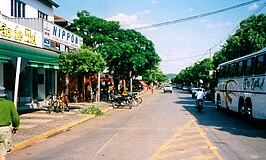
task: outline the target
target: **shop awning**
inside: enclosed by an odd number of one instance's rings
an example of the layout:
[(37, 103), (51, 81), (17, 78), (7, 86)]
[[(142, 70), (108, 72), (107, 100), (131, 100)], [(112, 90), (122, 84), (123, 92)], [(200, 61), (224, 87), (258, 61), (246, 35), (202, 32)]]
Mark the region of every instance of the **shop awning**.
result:
[(51, 51), (44, 49), (33, 47), (25, 45), (10, 41), (5, 41), (7, 40), (0, 39), (0, 57), (19, 57), (27, 59), (29, 59), (29, 65), (36, 64), (41, 65), (45, 65), (50, 67), (48, 68), (53, 68), (53, 66), (57, 66), (54, 68), (58, 68), (59, 58), (59, 54), (56, 52)]

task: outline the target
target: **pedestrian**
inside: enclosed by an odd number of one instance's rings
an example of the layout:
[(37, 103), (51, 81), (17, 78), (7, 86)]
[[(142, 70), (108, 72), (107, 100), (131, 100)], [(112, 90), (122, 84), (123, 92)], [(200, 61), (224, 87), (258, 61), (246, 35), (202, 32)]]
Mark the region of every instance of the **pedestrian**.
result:
[(0, 86), (0, 160), (6, 160), (6, 157), (7, 153), (11, 151), (11, 146), (12, 144), (11, 139), (11, 135), (14, 134), (14, 135), (18, 133), (17, 132), (20, 122), (19, 116), (15, 106), (13, 102), (9, 100), (6, 99), (5, 88), (2, 86)]
[(111, 83), (108, 88), (108, 100), (113, 100), (114, 91), (114, 87)]
[(86, 100), (91, 101), (92, 99), (92, 88), (90, 84), (88, 84), (87, 87), (88, 99)]

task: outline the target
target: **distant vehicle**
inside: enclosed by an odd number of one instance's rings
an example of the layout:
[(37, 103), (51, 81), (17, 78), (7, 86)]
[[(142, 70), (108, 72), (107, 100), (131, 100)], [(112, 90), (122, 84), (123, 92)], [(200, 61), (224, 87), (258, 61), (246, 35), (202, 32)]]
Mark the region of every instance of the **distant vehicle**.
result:
[(266, 76), (266, 48), (259, 51), (236, 59), (223, 63), (219, 65), (216, 71), (218, 80), (218, 85), (216, 89), (215, 98), (215, 103), (217, 107), (217, 110), (221, 110), (221, 107), (238, 113), (241, 118), (247, 118), (266, 119), (266, 109), (265, 105), (266, 91), (266, 82), (265, 84)]
[(192, 90), (196, 89), (198, 87), (191, 87), (189, 90), (190, 94), (192, 94)]
[(182, 88), (184, 91), (188, 91), (190, 89), (186, 86), (182, 86), (184, 87)]
[(192, 94), (192, 98), (195, 98), (195, 94), (199, 91), (201, 90), (201, 91), (205, 92), (205, 89), (203, 88), (193, 88), (191, 94)]
[(205, 93), (205, 96), (206, 100), (211, 101), (215, 100), (213, 99), (214, 97), (214, 95), (211, 90), (207, 90)]
[(168, 92), (172, 93), (173, 90), (171, 85), (170, 84), (166, 84), (163, 89), (164, 93)]

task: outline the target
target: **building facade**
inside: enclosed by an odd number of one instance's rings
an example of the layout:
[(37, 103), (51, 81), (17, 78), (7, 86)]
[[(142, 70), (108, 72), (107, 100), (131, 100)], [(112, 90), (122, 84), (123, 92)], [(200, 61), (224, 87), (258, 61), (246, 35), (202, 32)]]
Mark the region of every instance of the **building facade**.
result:
[(57, 82), (58, 78), (57, 74), (59, 67), (59, 52), (71, 52), (80, 49), (82, 45), (82, 38), (53, 23), (54, 19), (54, 15), (53, 11), (54, 7), (58, 7), (60, 6), (51, 0), (2, 0), (0, 7), (0, 84), (6, 87), (8, 99), (14, 100), (15, 105), (22, 105), (30, 102), (34, 99), (43, 100), (49, 95), (57, 92)]

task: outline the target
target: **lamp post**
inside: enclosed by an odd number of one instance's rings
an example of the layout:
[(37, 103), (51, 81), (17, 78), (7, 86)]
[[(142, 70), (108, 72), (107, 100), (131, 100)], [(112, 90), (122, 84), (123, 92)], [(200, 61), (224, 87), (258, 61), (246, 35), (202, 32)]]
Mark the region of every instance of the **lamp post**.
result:
[(100, 72), (98, 72), (98, 80), (97, 89), (96, 98), (96, 102), (100, 102), (100, 75), (101, 77)]

